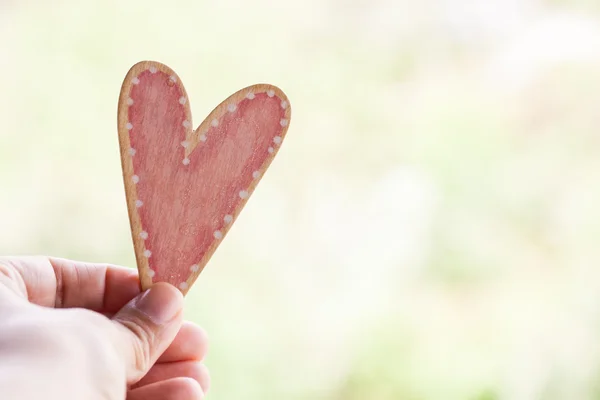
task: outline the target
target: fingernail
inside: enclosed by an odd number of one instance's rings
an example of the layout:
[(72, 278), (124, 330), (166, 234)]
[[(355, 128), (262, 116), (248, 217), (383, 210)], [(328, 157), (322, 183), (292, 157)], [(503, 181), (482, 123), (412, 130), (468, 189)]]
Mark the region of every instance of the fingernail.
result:
[(168, 284), (162, 283), (157, 283), (140, 296), (134, 306), (141, 312), (150, 318), (155, 324), (165, 324), (174, 319), (183, 307), (183, 297), (180, 291)]

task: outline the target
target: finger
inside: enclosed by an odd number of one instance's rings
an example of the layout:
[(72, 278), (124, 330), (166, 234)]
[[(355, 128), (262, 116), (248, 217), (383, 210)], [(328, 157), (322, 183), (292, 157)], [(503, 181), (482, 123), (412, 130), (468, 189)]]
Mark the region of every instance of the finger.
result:
[(131, 301), (112, 317), (118, 333), (113, 338), (113, 342), (118, 352), (124, 359), (128, 384), (136, 383), (147, 373), (158, 358), (171, 344), (180, 330), (182, 324), (183, 296), (181, 292), (172, 285), (165, 283), (158, 283)]
[(54, 270), (57, 284), (56, 291), (55, 306), (67, 308), (79, 307), (101, 312), (116, 312), (134, 297), (140, 293), (140, 287), (138, 274), (136, 270), (129, 268), (114, 265), (86, 263), (54, 258), (49, 258), (49, 262)]
[(196, 380), (202, 388), (204, 393), (207, 393), (210, 387), (210, 375), (207, 367), (199, 361), (183, 361), (181, 362), (166, 363), (160, 364), (155, 364), (145, 376), (137, 383), (132, 387), (135, 388), (145, 386), (158, 382), (180, 377), (187, 377)]
[(185, 320), (183, 324), (172, 344), (167, 349), (159, 358), (157, 362), (162, 363), (181, 361), (202, 361), (206, 356), (208, 349), (208, 338), (205, 330), (193, 323)]
[(19, 286), (23, 288), (21, 295), (25, 297), (32, 303), (43, 306), (50, 307), (73, 308), (77, 307), (105, 313), (115, 313), (140, 292), (139, 278), (136, 270), (115, 265), (86, 263), (63, 259), (43, 257), (9, 257), (0, 259), (0, 265), (8, 267), (16, 273), (13, 279), (21, 280)]
[(180, 377), (156, 383), (128, 391), (127, 400), (199, 400), (204, 398), (204, 394), (199, 383), (193, 379)]

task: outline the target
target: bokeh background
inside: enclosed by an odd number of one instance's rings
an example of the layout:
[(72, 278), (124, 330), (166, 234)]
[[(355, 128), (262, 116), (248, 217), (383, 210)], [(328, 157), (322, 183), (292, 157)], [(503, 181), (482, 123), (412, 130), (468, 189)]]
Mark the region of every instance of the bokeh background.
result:
[(596, 0), (258, 0), (84, 1), (0, 0), (0, 255), (43, 254), (135, 266), (121, 176), (116, 126), (116, 108), (120, 85), (130, 66), (147, 58), (168, 64), (180, 75), (188, 90), (196, 123), (229, 94), (252, 83), (267, 82), (281, 87), (291, 99), (293, 114), (288, 135), (279, 154), (236, 223), (187, 297), (187, 317), (205, 326), (212, 340), (208, 362), (213, 378), (210, 399), (417, 400), (460, 400), (600, 399), (600, 3)]

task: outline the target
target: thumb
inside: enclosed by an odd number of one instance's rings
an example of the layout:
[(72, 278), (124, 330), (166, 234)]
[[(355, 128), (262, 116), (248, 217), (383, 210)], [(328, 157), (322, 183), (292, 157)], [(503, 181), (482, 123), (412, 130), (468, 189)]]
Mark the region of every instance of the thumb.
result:
[(126, 305), (112, 318), (117, 325), (118, 331), (117, 339), (118, 343), (117, 348), (123, 349), (122, 354), (124, 358), (128, 383), (135, 383), (146, 374), (159, 357), (169, 346), (177, 334), (182, 324), (183, 296), (181, 292), (172, 285), (165, 283), (156, 283), (150, 288), (136, 297)]

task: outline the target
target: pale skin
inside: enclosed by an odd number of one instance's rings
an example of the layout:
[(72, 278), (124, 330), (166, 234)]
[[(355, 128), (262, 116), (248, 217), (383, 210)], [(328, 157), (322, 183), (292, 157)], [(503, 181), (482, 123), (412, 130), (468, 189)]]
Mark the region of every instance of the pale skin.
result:
[(183, 296), (179, 290), (165, 283), (157, 283), (146, 292), (140, 293), (137, 270), (105, 264), (93, 264), (48, 257), (0, 257), (0, 398), (8, 400), (82, 400), (182, 400), (203, 399), (209, 388), (210, 382), (208, 371), (202, 362), (207, 352), (207, 336), (201, 328), (194, 324), (183, 320)]

